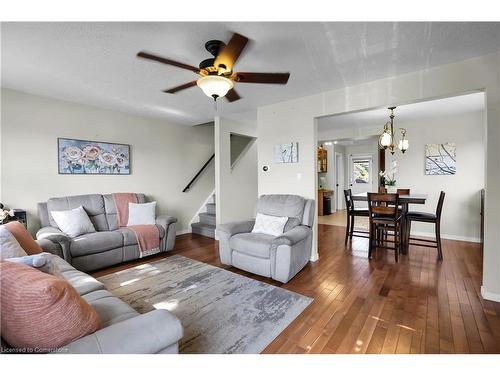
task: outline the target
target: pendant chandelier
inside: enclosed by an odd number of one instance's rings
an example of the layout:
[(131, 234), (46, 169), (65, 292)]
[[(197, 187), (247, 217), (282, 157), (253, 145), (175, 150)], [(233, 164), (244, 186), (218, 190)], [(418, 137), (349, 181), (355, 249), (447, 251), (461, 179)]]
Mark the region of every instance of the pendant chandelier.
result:
[(393, 155), (397, 148), (404, 154), (409, 147), (409, 143), (406, 137), (406, 129), (402, 128), (397, 129), (401, 132), (401, 138), (397, 144), (396, 143), (394, 127), (394, 109), (397, 107), (389, 107), (388, 109), (391, 111), (390, 116), (390, 121), (385, 124), (383, 133), (380, 135), (379, 142), (379, 146), (384, 149), (388, 149)]

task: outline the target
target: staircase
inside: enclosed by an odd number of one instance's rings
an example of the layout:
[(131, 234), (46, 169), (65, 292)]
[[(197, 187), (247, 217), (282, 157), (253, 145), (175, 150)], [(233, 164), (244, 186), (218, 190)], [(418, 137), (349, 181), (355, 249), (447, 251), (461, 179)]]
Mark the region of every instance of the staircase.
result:
[(192, 232), (206, 237), (215, 238), (216, 220), (216, 205), (215, 195), (212, 196), (212, 203), (205, 204), (206, 212), (202, 212), (198, 214), (199, 222), (193, 223), (191, 224)]

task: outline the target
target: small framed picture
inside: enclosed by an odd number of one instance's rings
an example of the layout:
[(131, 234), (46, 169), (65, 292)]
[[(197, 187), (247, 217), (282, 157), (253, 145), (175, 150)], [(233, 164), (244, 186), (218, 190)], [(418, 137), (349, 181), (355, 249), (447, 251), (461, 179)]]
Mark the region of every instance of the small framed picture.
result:
[(291, 142), (289, 143), (279, 144), (274, 146), (274, 163), (298, 163), (298, 142)]

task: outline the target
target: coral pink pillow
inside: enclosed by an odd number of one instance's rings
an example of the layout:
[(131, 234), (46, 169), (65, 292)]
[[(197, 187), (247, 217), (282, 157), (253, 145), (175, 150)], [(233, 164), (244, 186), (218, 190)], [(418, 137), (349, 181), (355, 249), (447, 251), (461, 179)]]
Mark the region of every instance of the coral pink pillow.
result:
[(8, 223), (3, 226), (9, 230), (16, 239), (27, 254), (30, 255), (38, 254), (43, 252), (42, 248), (38, 244), (31, 236), (29, 232), (26, 229), (21, 223), (17, 221), (13, 221)]
[(1, 307), (1, 327), (2, 337), (10, 346), (18, 348), (36, 348), (37, 351), (46, 352), (59, 348), (77, 339), (92, 333), (101, 328), (101, 320), (97, 313), (77, 292), (68, 282), (25, 265), (6, 261), (0, 261)]

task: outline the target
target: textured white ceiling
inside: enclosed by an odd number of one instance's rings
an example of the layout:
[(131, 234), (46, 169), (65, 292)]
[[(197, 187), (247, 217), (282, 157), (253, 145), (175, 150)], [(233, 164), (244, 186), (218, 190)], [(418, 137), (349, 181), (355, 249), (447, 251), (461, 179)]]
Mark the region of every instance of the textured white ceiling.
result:
[(203, 45), (209, 39), (229, 40), (232, 31), (246, 35), (252, 40), (236, 65), (236, 71), (288, 71), (292, 73), (288, 85), (237, 84), (237, 90), (244, 99), (233, 103), (221, 100), (218, 110), (221, 115), (233, 116), (241, 111), (247, 117), (255, 116), (255, 110), (259, 106), (328, 90), (352, 85), (495, 52), (500, 50), (500, 23), (277, 23), (178, 23), (174, 22), (154, 23), (135, 22), (119, 23), (47, 23), (2, 23), (1, 38), (1, 71), (2, 87), (158, 118), (189, 125), (211, 121), (215, 113), (213, 103), (196, 87), (174, 95), (164, 94), (161, 90), (193, 80), (197, 75), (188, 71), (135, 58), (136, 53), (145, 50), (196, 66), (203, 59), (210, 57)]
[[(439, 117), (453, 115), (457, 115), (484, 110), (485, 104), (484, 102), (485, 98), (483, 92), (479, 92), (469, 94), (403, 105), (397, 107), (394, 111), (396, 123), (417, 121)], [(389, 121), (389, 117), (390, 111), (386, 108), (369, 110), (324, 117), (318, 120), (318, 132), (327, 134), (328, 130), (358, 129), (378, 127), (382, 130), (385, 123)]]

